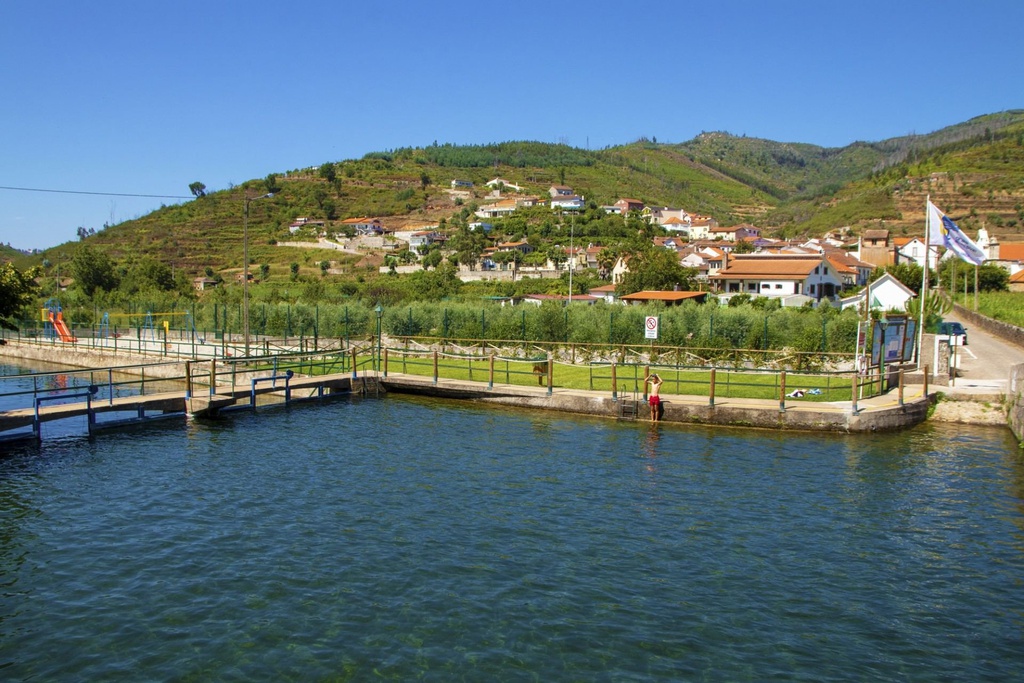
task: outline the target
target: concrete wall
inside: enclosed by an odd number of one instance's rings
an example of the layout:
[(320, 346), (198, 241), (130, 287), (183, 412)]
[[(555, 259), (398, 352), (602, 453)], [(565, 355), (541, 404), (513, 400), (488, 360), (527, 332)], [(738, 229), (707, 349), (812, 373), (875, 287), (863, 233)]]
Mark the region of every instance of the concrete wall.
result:
[[(183, 361), (152, 355), (134, 353), (123, 347), (117, 352), (101, 348), (91, 349), (73, 345), (53, 345), (23, 344), (8, 339), (6, 344), (0, 346), (0, 357), (4, 356), (80, 368), (104, 368), (114, 366), (121, 367), (136, 364), (160, 364), (146, 366), (146, 377), (163, 378), (179, 378), (185, 375), (185, 365)], [(133, 374), (130, 369), (123, 369), (128, 374)]]

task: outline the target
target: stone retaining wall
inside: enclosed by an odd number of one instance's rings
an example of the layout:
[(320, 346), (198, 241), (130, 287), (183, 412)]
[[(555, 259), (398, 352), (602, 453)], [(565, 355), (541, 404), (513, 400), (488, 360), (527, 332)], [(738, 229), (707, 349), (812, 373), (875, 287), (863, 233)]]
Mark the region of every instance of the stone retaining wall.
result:
[(971, 325), (977, 326), (992, 334), (1020, 347), (1024, 347), (1024, 329), (1013, 325), (984, 316), (960, 305), (954, 304), (955, 314)]

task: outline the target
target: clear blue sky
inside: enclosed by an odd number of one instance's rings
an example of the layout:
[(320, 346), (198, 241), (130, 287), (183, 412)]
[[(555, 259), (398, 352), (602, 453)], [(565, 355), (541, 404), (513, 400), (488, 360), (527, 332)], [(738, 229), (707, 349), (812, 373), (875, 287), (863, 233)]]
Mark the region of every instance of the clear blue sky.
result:
[[(110, 193), (189, 196), (188, 185), (198, 179), (212, 191), (277, 172), (362, 156), (367, 152), (440, 143), (473, 144), (528, 139), (596, 149), (654, 136), (660, 142), (683, 142), (707, 130), (833, 147), (938, 129), (986, 113), (1024, 107), (1024, 57), (1019, 50), (1024, 1), (866, 0), (851, 2), (764, 0), (590, 2), (397, 2), (388, 0), (196, 1), (26, 0), (4, 3), (0, 25), (0, 186)], [(21, 248), (46, 248), (75, 238), (78, 226), (99, 229), (178, 201), (0, 190), (0, 241)]]

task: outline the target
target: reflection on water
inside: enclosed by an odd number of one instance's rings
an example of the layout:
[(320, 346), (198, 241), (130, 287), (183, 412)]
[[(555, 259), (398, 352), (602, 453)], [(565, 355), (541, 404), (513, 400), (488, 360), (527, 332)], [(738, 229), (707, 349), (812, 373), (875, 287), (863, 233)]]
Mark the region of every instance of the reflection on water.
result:
[(867, 436), (815, 435), (625, 423), (392, 396), (382, 400), (344, 401), (99, 435), (92, 440), (72, 436), (21, 448), (0, 462), (0, 670), (11, 679), (467, 680), (1019, 680), (1019, 636), (1024, 626), (1021, 457), (1006, 430), (929, 424), (905, 433)]

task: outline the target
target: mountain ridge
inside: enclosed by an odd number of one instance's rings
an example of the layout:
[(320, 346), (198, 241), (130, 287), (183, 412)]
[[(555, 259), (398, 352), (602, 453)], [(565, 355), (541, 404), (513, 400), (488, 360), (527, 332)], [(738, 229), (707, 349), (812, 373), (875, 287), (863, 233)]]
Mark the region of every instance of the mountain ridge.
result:
[[(570, 185), (593, 208), (628, 196), (652, 205), (681, 207), (692, 213), (714, 216), (723, 226), (748, 221), (778, 236), (816, 235), (845, 226), (853, 232), (880, 226), (905, 235), (923, 223), (924, 197), (930, 195), (968, 231), (982, 226), (1015, 235), (1024, 225), (1024, 109), (979, 116), (924, 135), (913, 134), (876, 142), (856, 141), (840, 149), (738, 136), (722, 131), (705, 132), (684, 143), (661, 143), (646, 139), (594, 151), (534, 141), (511, 141), (481, 145), (437, 145), (368, 153), (362, 157), (268, 175), (133, 219), (103, 228), (83, 240), (50, 247), (30, 256), (12, 256), (19, 266), (54, 261), (60, 251), (72, 252), (80, 245), (92, 245), (118, 259), (152, 258), (199, 275), (208, 267), (220, 271), (240, 262), (244, 197), (277, 190), (273, 198), (250, 203), (249, 232), (254, 261), (280, 264), (285, 257), (271, 247), (289, 236), (288, 227), (298, 216), (321, 220), (331, 229), (348, 217), (370, 216), (401, 223), (463, 222), (488, 198), (482, 184), (496, 176), (525, 187), (532, 194), (543, 197), (550, 185)], [(552, 219), (536, 213), (506, 220), (504, 227), (509, 234), (530, 234)], [(458, 194), (448, 184), (458, 178), (475, 183), (470, 191)], [(338, 257), (316, 252), (304, 260)]]

